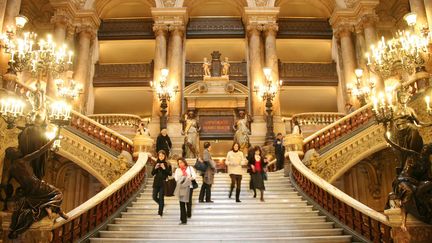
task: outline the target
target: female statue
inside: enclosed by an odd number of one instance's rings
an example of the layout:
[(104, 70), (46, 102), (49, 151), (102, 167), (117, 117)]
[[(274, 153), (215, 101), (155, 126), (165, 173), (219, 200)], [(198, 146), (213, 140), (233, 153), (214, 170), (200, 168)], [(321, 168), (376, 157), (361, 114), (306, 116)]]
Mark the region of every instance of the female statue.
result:
[(234, 138), (234, 142), (236, 142), (240, 144), (241, 151), (246, 151), (250, 144), (249, 141), (249, 136), (251, 133), (249, 127), (250, 120), (249, 119), (248, 115), (246, 115), (244, 111), (239, 111), (239, 119), (234, 126), (235, 133)]
[(200, 130), (200, 128), (193, 111), (189, 111), (187, 115), (185, 115), (185, 118), (183, 124), (184, 129), (182, 132), (183, 135), (185, 135), (184, 142), (184, 147), (185, 157), (188, 158), (196, 158), (198, 155), (198, 134)]
[(61, 191), (55, 187), (40, 179), (33, 172), (31, 161), (38, 158), (47, 152), (53, 143), (59, 137), (57, 137), (47, 143), (34, 152), (27, 154), (22, 153), (20, 149), (13, 147), (6, 148), (6, 157), (10, 162), (9, 178), (14, 179), (18, 182), (20, 186), (16, 191), (16, 199), (17, 205), (12, 215), (12, 219), (10, 227), (10, 232), (8, 237), (12, 239), (17, 238), (17, 236), (27, 230), (33, 223), (38, 221), (48, 215), (53, 220), (53, 212), (58, 214), (65, 219), (69, 217), (63, 213), (60, 207), (63, 199), (63, 195)]

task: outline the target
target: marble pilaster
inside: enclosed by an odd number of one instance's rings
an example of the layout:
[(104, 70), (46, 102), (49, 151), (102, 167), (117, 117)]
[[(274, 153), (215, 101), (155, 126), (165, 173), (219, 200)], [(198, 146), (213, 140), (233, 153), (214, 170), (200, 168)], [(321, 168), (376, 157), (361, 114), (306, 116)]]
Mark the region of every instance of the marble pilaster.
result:
[(428, 24), (429, 30), (432, 31), (432, 0), (424, 0), (424, 2), (426, 13)]
[(258, 116), (262, 116), (264, 111), (263, 108), (263, 103), (261, 99), (255, 91), (255, 87), (259, 87), (264, 81), (263, 67), (264, 67), (261, 61), (261, 57), (262, 55), (260, 47), (262, 41), (261, 37), (262, 25), (248, 25), (247, 28), (248, 33), (249, 51), (249, 62), (251, 78), (250, 77), (250, 82), (252, 101), (252, 114), (254, 117)]
[(428, 25), (425, 6), (425, 1), (423, 0), (409, 0), (411, 12), (415, 13), (417, 16), (417, 20), (416, 27), (417, 25), (417, 30), (421, 30), (423, 27), (427, 27)]
[[(4, 15), (2, 29), (2, 33), (9, 26), (15, 27), (15, 18), (20, 12), (21, 4), (21, 0), (7, 0)], [(3, 50), (0, 54), (0, 74), (4, 74), (6, 71), (8, 67), (8, 63), (10, 56), (6, 54), (3, 53)]]
[[(183, 41), (185, 28), (184, 25), (174, 25), (169, 28), (170, 33), (169, 48), (169, 55), (170, 57), (168, 61), (169, 74), (168, 77), (168, 85), (173, 86), (177, 86), (179, 90), (182, 90), (183, 78), (182, 74), (183, 72)], [(169, 121), (176, 122), (180, 121), (181, 111), (181, 94), (177, 94), (170, 100), (169, 107)]]

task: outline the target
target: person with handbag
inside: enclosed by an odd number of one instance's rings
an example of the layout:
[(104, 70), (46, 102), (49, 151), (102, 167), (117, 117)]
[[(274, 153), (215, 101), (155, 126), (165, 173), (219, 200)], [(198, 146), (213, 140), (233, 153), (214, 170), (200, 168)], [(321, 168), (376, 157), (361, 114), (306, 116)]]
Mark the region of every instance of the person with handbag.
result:
[(247, 161), (246, 161), (244, 157), (243, 152), (239, 151), (240, 147), (239, 143), (235, 142), (232, 147), (231, 151), (228, 152), (226, 158), (225, 163), (227, 166), (229, 175), (231, 179), (231, 183), (230, 187), (229, 198), (231, 198), (235, 185), (236, 187), (236, 202), (241, 202), (239, 198), (240, 196), (241, 187), (242, 173), (242, 165), (245, 165)]
[(251, 183), (253, 187), (254, 195), (255, 198), (256, 196), (256, 189), (259, 189), (261, 193), (261, 197), (260, 199), (263, 203), (264, 201), (264, 189), (265, 191), (264, 179), (268, 162), (268, 160), (262, 155), (262, 151), (260, 147), (256, 145), (253, 149), (254, 153), (253, 156), (249, 156), (248, 159), (248, 167), (251, 174)]
[(178, 162), (178, 167), (175, 172), (174, 177), (177, 183), (175, 195), (179, 196), (180, 210), (180, 216), (181, 224), (187, 224), (187, 218), (191, 218), (192, 214), (192, 200), (193, 190), (198, 187), (196, 180), (196, 174), (194, 169), (190, 166), (188, 166), (187, 162), (184, 158), (180, 158), (177, 162)]
[(165, 128), (163, 128), (158, 136), (156, 140), (156, 151), (160, 151), (161, 150), (165, 151), (168, 159), (169, 156), (171, 151), (172, 145), (172, 144), (171, 140), (167, 133), (167, 129)]
[(203, 174), (202, 172), (203, 180), (203, 184), (202, 184), (199, 196), (199, 203), (203, 203), (205, 197), (205, 201), (209, 203), (214, 203), (211, 199), (211, 187), (214, 182), (214, 177), (216, 169), (216, 165), (214, 161), (213, 161), (210, 153), (211, 149), (211, 145), (210, 142), (204, 142), (203, 160), (205, 164), (206, 162), (207, 166), (206, 170)]
[(164, 202), (164, 185), (167, 178), (167, 177), (172, 175), (172, 172), (171, 167), (166, 161), (167, 156), (164, 150), (160, 150), (158, 153), (158, 157), (156, 163), (153, 168), (151, 173), (154, 177), (153, 186), (153, 192), (152, 196), (154, 201), (159, 204), (158, 215), (163, 216)]

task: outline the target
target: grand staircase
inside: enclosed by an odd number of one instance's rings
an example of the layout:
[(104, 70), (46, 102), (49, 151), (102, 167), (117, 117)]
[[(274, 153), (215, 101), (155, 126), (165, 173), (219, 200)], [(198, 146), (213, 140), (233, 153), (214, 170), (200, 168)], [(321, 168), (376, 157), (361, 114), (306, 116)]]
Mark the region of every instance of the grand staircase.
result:
[[(186, 225), (179, 225), (179, 203), (177, 197), (165, 197), (165, 210), (162, 218), (157, 215), (157, 205), (152, 199), (152, 178), (148, 179), (147, 184), (144, 190), (119, 218), (114, 219), (105, 231), (99, 231), (98, 238), (92, 238), (91, 243), (138, 242), (271, 242), (326, 242), (330, 243), (345, 242), (351, 242), (352, 236), (343, 234), (343, 229), (336, 228), (333, 222), (328, 222), (325, 216), (321, 216), (319, 212), (307, 203), (296, 191), (287, 177), (283, 177), (283, 172), (269, 173), (269, 179), (266, 183), (265, 202), (260, 202), (258, 192), (257, 198), (253, 198), (249, 186), (249, 175), (244, 173), (242, 182), (241, 203), (236, 203), (234, 197), (228, 200), (229, 174), (217, 174), (212, 190), (212, 199), (215, 203), (198, 203), (199, 188), (194, 191), (192, 217)], [(196, 179), (201, 186), (201, 178)]]

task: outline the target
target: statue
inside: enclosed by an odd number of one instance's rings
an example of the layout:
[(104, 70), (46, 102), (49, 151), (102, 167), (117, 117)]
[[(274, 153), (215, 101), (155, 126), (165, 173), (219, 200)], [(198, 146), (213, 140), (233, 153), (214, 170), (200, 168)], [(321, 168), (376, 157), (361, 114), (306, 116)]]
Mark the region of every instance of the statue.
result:
[(11, 230), (8, 236), (10, 239), (14, 239), (30, 227), (33, 223), (38, 221), (47, 216), (51, 219), (53, 219), (53, 212), (59, 214), (62, 218), (67, 219), (67, 215), (63, 213), (60, 207), (63, 199), (63, 195), (61, 191), (55, 187), (47, 183), (36, 176), (32, 169), (31, 162), (45, 154), (50, 148), (59, 135), (57, 133), (57, 137), (40, 147), (36, 151), (29, 153), (25, 153), (19, 148), (11, 147), (7, 148), (5, 157), (10, 163), (9, 176), (8, 183), (12, 179), (16, 180), (20, 186), (15, 192), (16, 204), (15, 210), (13, 211), (10, 229)]
[(44, 90), (41, 86), (41, 82), (38, 80), (35, 84), (35, 90), (33, 91), (28, 91), (26, 94), (30, 103), (32, 107), (31, 118), (32, 121), (35, 121), (35, 123), (42, 123), (45, 121), (46, 117), (44, 117), (45, 111), (45, 94)]
[(222, 72), (223, 76), (228, 76), (230, 66), (229, 62), (228, 57), (225, 57), (225, 61), (222, 63), (223, 67)]
[(250, 120), (249, 116), (244, 112), (246, 111), (239, 111), (239, 118), (236, 122), (234, 126), (235, 133), (234, 136), (234, 142), (236, 142), (240, 144), (240, 150), (246, 152), (245, 154), (247, 154), (247, 149), (248, 149), (250, 145), (249, 140), (249, 135), (251, 134), (249, 126), (250, 126)]
[(150, 136), (150, 132), (146, 125), (145, 126), (144, 122), (140, 122), (139, 126), (137, 130), (136, 135), (143, 135), (151, 137)]
[(210, 67), (211, 65), (205, 56), (204, 61), (202, 67), (203, 67), (204, 75), (205, 77), (209, 77), (211, 76), (210, 73)]
[(199, 149), (198, 148), (198, 134), (200, 130), (199, 124), (195, 118), (195, 115), (193, 111), (188, 111), (188, 113), (183, 121), (183, 128), (182, 135), (185, 135), (184, 140), (184, 153), (186, 158), (197, 158)]

